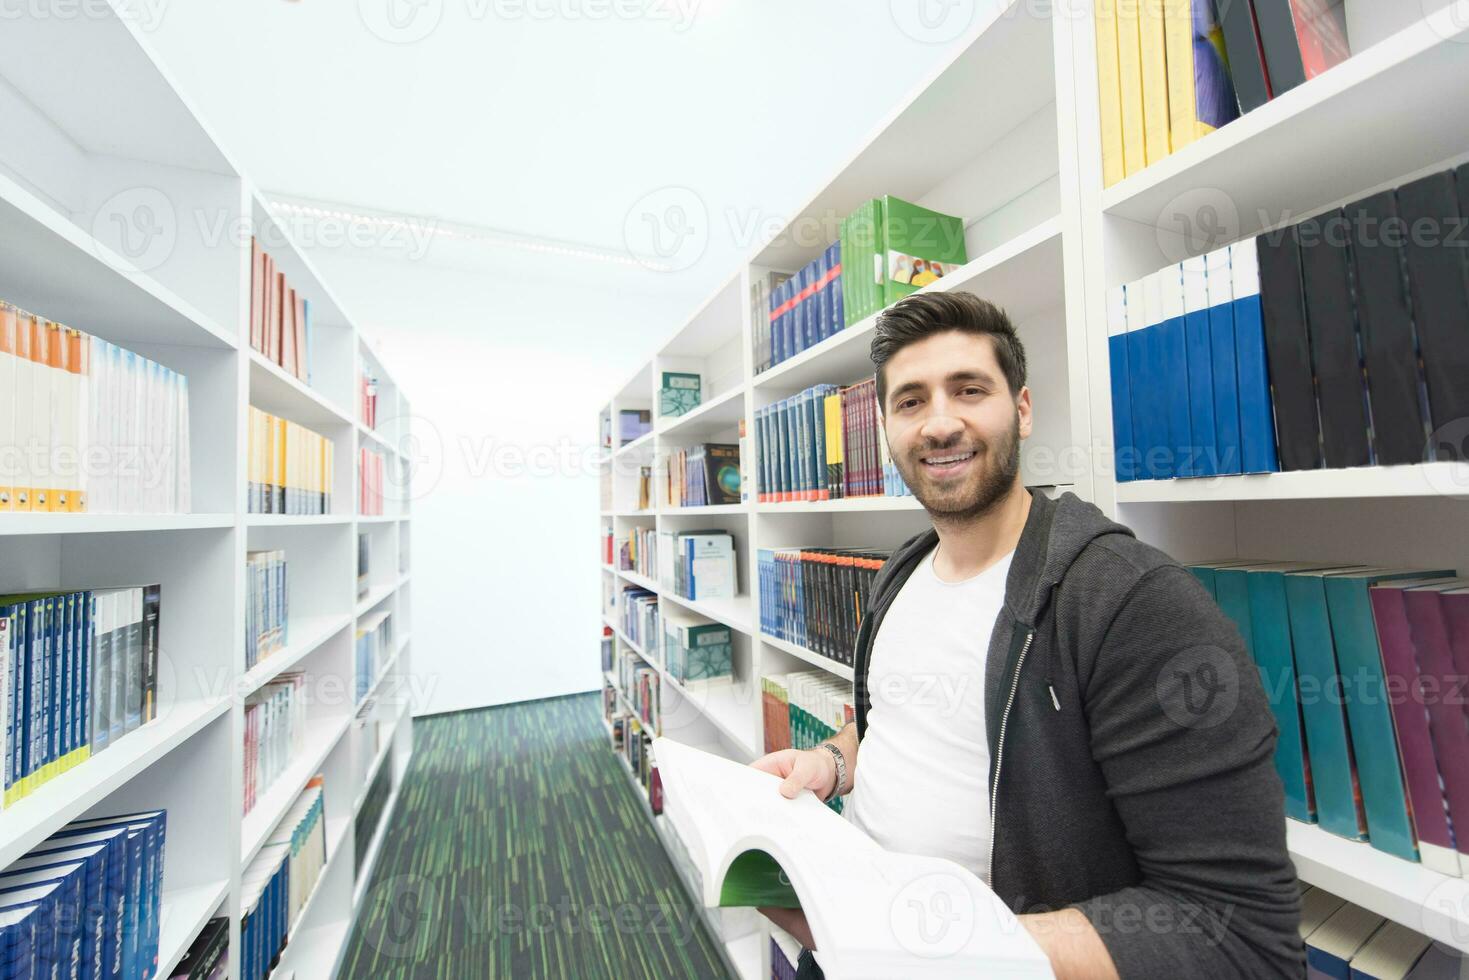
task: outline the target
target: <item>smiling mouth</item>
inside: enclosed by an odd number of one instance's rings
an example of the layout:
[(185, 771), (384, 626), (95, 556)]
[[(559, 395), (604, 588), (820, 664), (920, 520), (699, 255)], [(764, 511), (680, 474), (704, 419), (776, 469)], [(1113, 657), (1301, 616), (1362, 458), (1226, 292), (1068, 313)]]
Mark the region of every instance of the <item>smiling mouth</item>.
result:
[(921, 457), (920, 460), (926, 472), (940, 476), (949, 474), (959, 471), (975, 458), (975, 453), (971, 451), (961, 452), (950, 452), (938, 453)]

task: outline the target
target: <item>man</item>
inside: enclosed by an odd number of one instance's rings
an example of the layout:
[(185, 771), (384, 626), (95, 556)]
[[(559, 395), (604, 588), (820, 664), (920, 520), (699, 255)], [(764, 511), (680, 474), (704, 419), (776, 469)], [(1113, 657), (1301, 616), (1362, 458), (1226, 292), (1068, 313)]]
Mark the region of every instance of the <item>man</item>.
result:
[[(1019, 443), (1030, 435), (1033, 410), (1023, 347), (1004, 312), (971, 294), (934, 292), (908, 296), (879, 318), (871, 348), (880, 411), (892, 458), (934, 525), (897, 550), (876, 579), (855, 648), (854, 722), (819, 749), (770, 753), (754, 765), (782, 777), (781, 793), (845, 794), (848, 818), (889, 850), (951, 858), (988, 882), (1045, 951), (1059, 980), (1294, 977), (1304, 974), (1297, 881), (1286, 851), (1282, 788), (1272, 762), (1276, 731), (1263, 688), (1236, 630), (1187, 570), (1069, 492), (1054, 500), (1028, 492), (1019, 479)], [(762, 910), (811, 947), (802, 913)], [(820, 976), (806, 951), (799, 976)]]

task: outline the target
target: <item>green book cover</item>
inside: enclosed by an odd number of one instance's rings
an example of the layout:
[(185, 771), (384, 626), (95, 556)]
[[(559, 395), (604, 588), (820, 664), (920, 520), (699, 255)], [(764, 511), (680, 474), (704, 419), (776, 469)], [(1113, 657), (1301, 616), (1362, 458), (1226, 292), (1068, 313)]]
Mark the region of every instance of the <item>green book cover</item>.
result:
[(964, 226), (961, 219), (934, 211), (888, 195), (878, 203), (882, 226), (879, 236), (881, 252), (883, 289), (880, 305), (886, 306), (954, 271), (968, 261), (964, 241)]
[(676, 417), (690, 412), (701, 404), (701, 375), (694, 373), (663, 371), (662, 375), (659, 414), (664, 417)]

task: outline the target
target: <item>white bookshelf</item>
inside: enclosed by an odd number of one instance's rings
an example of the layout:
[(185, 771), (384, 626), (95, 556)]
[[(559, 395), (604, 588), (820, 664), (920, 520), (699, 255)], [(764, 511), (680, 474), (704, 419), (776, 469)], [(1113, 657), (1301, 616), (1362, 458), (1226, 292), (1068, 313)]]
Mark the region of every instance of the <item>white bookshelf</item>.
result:
[[(862, 498), (820, 502), (758, 503), (758, 487), (734, 507), (635, 509), (638, 466), (654, 466), (655, 492), (667, 451), (700, 442), (736, 442), (740, 418), (815, 383), (852, 383), (872, 374), (868, 353), (875, 317), (861, 321), (762, 374), (754, 374), (749, 298), (752, 281), (766, 270), (795, 271), (839, 236), (839, 220), (867, 198), (889, 193), (964, 218), (969, 263), (927, 289), (969, 289), (1005, 307), (1026, 343), (1036, 415), (1034, 434), (1022, 450), (1022, 477), (1028, 486), (1074, 491), (1184, 562), (1235, 557), (1320, 558), (1378, 564), (1469, 567), (1469, 464), (1437, 464), (1117, 484), (1113, 476), (1105, 290), (1173, 262), (1288, 223), (1469, 158), (1469, 122), (1444, 110), (1469, 95), (1469, 0), (1403, 5), (1397, 0), (1347, 0), (1379, 11), (1396, 26), (1381, 37), (1353, 38), (1353, 58), (1141, 173), (1103, 190), (1091, 0), (979, 0), (956, 52), (892, 111), (770, 242), (760, 246), (600, 409), (614, 425), (620, 408), (654, 408), (662, 370), (697, 371), (704, 377), (703, 405), (683, 418), (655, 420), (652, 434), (603, 452), (599, 465), (613, 492), (598, 518), (620, 540), (632, 526), (665, 530), (717, 527), (733, 533), (739, 553), (739, 601), (689, 604), (651, 579), (601, 564), (604, 622), (614, 627), (616, 649), (634, 649), (621, 633), (620, 589), (631, 582), (733, 627), (735, 684), (729, 698), (677, 698), (663, 731), (742, 760), (763, 747), (759, 676), (816, 667), (850, 682), (852, 669), (759, 631), (757, 553), (759, 549), (799, 545), (892, 547), (928, 523), (913, 498)], [(1469, 909), (1463, 882), (1292, 822), (1287, 843), (1301, 878), (1461, 949), (1469, 950)], [(1221, 238), (1182, 234), (1210, 206), (1226, 215)], [(760, 476), (752, 438), (743, 471), (751, 484)]]
[[(231, 975), (238, 976), (241, 873), (312, 775), (324, 774), (329, 863), (293, 931), (277, 975), (329, 977), (337, 968), (412, 752), (409, 462), (396, 448), (408, 434), (409, 401), (369, 341), (262, 196), (159, 66), (136, 23), (108, 3), (72, 19), (30, 12), (8, 20), (0, 41), (0, 113), (15, 130), (0, 158), (0, 298), (137, 351), (189, 377), (193, 512), (185, 514), (0, 514), (0, 593), (79, 584), (162, 583), (158, 718), (0, 813), (0, 868), (73, 819), (154, 808), (168, 809), (159, 976), (167, 976), (210, 917), (231, 921)], [(332, 514), (313, 517), (247, 514), (245, 440), (249, 404), (312, 428), (335, 444)], [(242, 817), (244, 705), (249, 695), (288, 669), (308, 676), (306, 747)], [(250, 234), (255, 235), (314, 309), (311, 381), (294, 378), (248, 347)], [(289, 566), (289, 641), (286, 648), (244, 669), (245, 553), (284, 548)], [(391, 611), (396, 645), (379, 679), (359, 705), (355, 698), (353, 640), (358, 619), (377, 608)], [(390, 766), (395, 788), (360, 869), (355, 859), (355, 821), (372, 780)], [(386, 456), (385, 515), (358, 517), (357, 458), (363, 445)], [(377, 429), (357, 418), (357, 379), (364, 367), (380, 379)], [(371, 538), (371, 576), (363, 599), (357, 591), (357, 534)], [(141, 221), (163, 236), (128, 237)]]

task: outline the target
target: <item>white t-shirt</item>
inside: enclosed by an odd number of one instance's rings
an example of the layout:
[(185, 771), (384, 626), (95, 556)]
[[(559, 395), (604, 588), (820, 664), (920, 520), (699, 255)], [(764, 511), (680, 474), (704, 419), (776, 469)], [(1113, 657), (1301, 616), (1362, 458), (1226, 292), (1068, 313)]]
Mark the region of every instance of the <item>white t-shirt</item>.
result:
[(990, 763), (984, 705), (984, 679), (990, 635), (1003, 605), (1006, 579), (1013, 552), (973, 578), (955, 583), (942, 582), (934, 568), (934, 552), (929, 552), (906, 581), (885, 615), (873, 645), (868, 684), (870, 699), (867, 730), (861, 743), (855, 787), (843, 806), (845, 816), (887, 850), (952, 859), (987, 881), (990, 845), (989, 796)]

